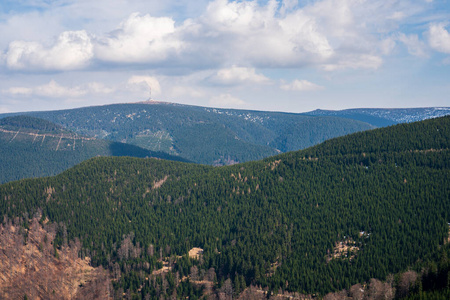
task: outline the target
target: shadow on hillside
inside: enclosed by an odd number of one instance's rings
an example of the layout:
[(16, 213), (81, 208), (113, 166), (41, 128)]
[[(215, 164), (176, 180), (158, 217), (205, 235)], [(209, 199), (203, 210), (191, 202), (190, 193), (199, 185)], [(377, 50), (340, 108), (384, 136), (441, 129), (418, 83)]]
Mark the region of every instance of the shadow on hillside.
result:
[(134, 145), (123, 143), (116, 142), (112, 142), (109, 147), (110, 152), (112, 156), (126, 156), (142, 158), (156, 158), (175, 161), (184, 162), (192, 162), (188, 160), (181, 157), (171, 155), (164, 152), (157, 152), (142, 148)]

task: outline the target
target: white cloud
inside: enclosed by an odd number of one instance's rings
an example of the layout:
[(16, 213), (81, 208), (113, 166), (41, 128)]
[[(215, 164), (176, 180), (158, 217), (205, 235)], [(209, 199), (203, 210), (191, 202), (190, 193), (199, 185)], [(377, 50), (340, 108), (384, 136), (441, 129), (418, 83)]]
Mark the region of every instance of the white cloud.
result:
[(5, 94), (16, 97), (21, 97), (34, 96), (46, 98), (79, 98), (85, 96), (89, 94), (111, 94), (114, 90), (113, 88), (109, 88), (102, 84), (101, 83), (93, 82), (83, 85), (71, 87), (65, 86), (58, 84), (55, 80), (51, 80), (49, 83), (42, 85), (31, 87), (20, 87), (22, 86), (11, 87), (2, 91), (3, 94)]
[(448, 31), (444, 28), (444, 23), (439, 23), (441, 24), (431, 24), (427, 33), (428, 39), (428, 40), (430, 47), (437, 51), (444, 53), (450, 54), (450, 35)]
[(419, 38), (418, 35), (414, 34), (406, 35), (400, 32), (399, 36), (399, 40), (407, 46), (408, 52), (412, 55), (420, 57), (427, 57), (427, 55), (425, 45)]
[(149, 76), (132, 76), (127, 82), (130, 89), (136, 91), (146, 92), (151, 96), (157, 96), (161, 94), (161, 87), (159, 82), (155, 77)]
[(69, 70), (80, 69), (86, 66), (93, 57), (93, 47), (89, 35), (84, 31), (66, 31), (61, 34), (52, 46), (46, 47), (38, 42), (14, 41), (10, 43), (6, 56), (6, 64), (10, 69), (17, 70)]
[(326, 0), (314, 2), (305, 8), (305, 14), (315, 19), (321, 27), (326, 30), (327, 34), (333, 38), (335, 43), (340, 41), (335, 38), (351, 37), (352, 36), (356, 38), (359, 28), (358, 24), (355, 24), (355, 10), (359, 9), (359, 4), (357, 1), (339, 0)]
[(249, 68), (233, 66), (233, 67), (225, 69), (221, 69), (216, 72), (209, 80), (214, 83), (221, 85), (237, 85), (245, 83), (259, 83), (257, 84), (265, 83), (269, 83), (270, 79), (265, 76), (261, 74), (257, 74), (254, 68)]
[(257, 29), (265, 25), (264, 18), (269, 22), (273, 14), (273, 8), (269, 7), (261, 9), (255, 1), (247, 2), (233, 2), (226, 0), (217, 0), (209, 3), (205, 14), (201, 20), (203, 24), (208, 25), (207, 28), (210, 28), (211, 33), (230, 32), (239, 33), (253, 29)]
[(382, 55), (389, 55), (394, 50), (396, 45), (396, 41), (394, 37), (388, 37), (380, 41), (379, 48)]
[(281, 6), (280, 13), (283, 15), (290, 11), (292, 11), (298, 4), (298, 0), (282, 0), (282, 4)]
[(424, 12), (426, 5), (411, 1), (355, 0), (325, 0), (312, 2), (304, 8), (304, 13), (314, 18), (322, 33), (323, 32), (335, 54), (322, 64), (315, 64), (320, 68), (331, 71), (342, 69), (377, 69), (382, 65), (384, 57), (392, 53), (396, 45), (396, 36), (402, 26), (412, 24), (417, 21), (417, 16)]
[(297, 79), (287, 84), (282, 84), (280, 87), (281, 89), (291, 91), (314, 91), (323, 89), (324, 87), (321, 86), (313, 83), (306, 80), (299, 80)]
[(183, 42), (176, 37), (175, 21), (167, 17), (153, 17), (147, 14), (142, 16), (138, 13), (133, 13), (129, 18), (120, 24), (119, 28), (112, 32), (108, 36), (98, 39), (95, 50), (97, 58), (104, 61), (122, 63), (153, 63), (162, 61), (171, 55), (181, 50)]
[(301, 9), (279, 16), (276, 1), (269, 1), (267, 5), (261, 7), (256, 1), (246, 2), (230, 2), (226, 0), (218, 0), (210, 3), (204, 15), (198, 19), (197, 32), (200, 43), (198, 51), (203, 54), (202, 48), (206, 49), (234, 64), (249, 64), (261, 67), (274, 67), (299, 66), (326, 59), (332, 55), (333, 51), (326, 37), (313, 17), (305, 14)]
[(229, 94), (220, 94), (220, 95), (210, 98), (209, 103), (211, 105), (217, 107), (232, 107), (245, 105), (244, 101)]

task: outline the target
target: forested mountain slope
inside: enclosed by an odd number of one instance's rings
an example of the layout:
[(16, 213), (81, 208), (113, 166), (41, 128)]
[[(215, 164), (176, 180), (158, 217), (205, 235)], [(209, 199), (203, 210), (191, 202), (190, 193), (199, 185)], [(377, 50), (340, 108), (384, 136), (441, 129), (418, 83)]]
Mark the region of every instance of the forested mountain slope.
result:
[(184, 159), (161, 152), (155, 152), (135, 146), (122, 143), (112, 142), (79, 135), (65, 129), (61, 126), (45, 120), (27, 116), (17, 116), (0, 119), (0, 183), (26, 178), (55, 175), (85, 160), (95, 156), (120, 156), (153, 157), (183, 161)]
[[(25, 219), (37, 214), (44, 220), (59, 224), (55, 247), (60, 247), (68, 240), (79, 238), (83, 245), (82, 256), (89, 255), (94, 266), (102, 265), (110, 271), (116, 296), (120, 298), (123, 292), (139, 297), (199, 297), (204, 293), (211, 295), (236, 296), (249, 285), (266, 287), (274, 292), (287, 291), (323, 295), (332, 291), (346, 289), (359, 282), (368, 282), (370, 278), (385, 279), (388, 274), (403, 271), (449, 242), (450, 202), (450, 116), (420, 122), (373, 130), (331, 140), (306, 150), (283, 154), (260, 161), (219, 168), (151, 159), (101, 157), (89, 160), (55, 177), (9, 183), (0, 186), (0, 215), (21, 224), (29, 224)], [(189, 258), (187, 254), (192, 247), (203, 248), (200, 259)]]
[(68, 110), (30, 113), (30, 115), (51, 121), (80, 134), (120, 142), (132, 144), (154, 151), (161, 151), (179, 156), (198, 163), (216, 165), (224, 165), (260, 159), (283, 152), (302, 149), (319, 143), (327, 139), (373, 128), (370, 124), (348, 119), (333, 117), (314, 117), (297, 114), (209, 108), (148, 101), (144, 103), (109, 105)]

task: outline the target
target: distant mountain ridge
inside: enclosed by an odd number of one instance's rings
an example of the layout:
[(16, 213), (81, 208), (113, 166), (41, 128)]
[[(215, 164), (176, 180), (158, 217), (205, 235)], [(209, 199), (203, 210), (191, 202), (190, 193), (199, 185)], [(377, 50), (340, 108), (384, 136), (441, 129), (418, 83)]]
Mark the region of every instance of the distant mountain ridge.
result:
[(135, 145), (153, 151), (157, 151), (184, 158), (197, 163), (213, 165), (227, 165), (259, 159), (280, 153), (302, 149), (315, 145), (328, 139), (360, 131), (402, 123), (432, 118), (450, 114), (450, 107), (421, 108), (380, 109), (374, 108), (349, 109), (340, 111), (320, 110), (304, 113), (285, 113), (203, 107), (156, 101), (145, 101), (137, 103), (106, 105), (56, 111), (30, 112), (25, 114), (50, 121), (78, 134), (107, 140)]
[(373, 108), (346, 109), (344, 110), (323, 110), (319, 109), (305, 113), (306, 115), (317, 116), (335, 116), (363, 121), (378, 127), (382, 127), (402, 123), (407, 123), (450, 115), (450, 107), (426, 107), (424, 108), (395, 108), (391, 109)]
[(55, 175), (87, 159), (97, 156), (120, 156), (149, 157), (181, 161), (187, 161), (179, 157), (172, 156), (166, 153), (147, 150), (133, 145), (103, 140), (77, 134), (49, 121), (28, 116), (14, 116), (0, 119), (0, 183), (31, 177), (38, 177)]
[(154, 151), (160, 151), (179, 156), (197, 163), (216, 165), (225, 165), (260, 159), (279, 153), (306, 148), (331, 138), (355, 132), (375, 128), (371, 125), (360, 121), (328, 116), (308, 116), (300, 114), (212, 108), (151, 101), (142, 103), (118, 104), (57, 111), (26, 113), (29, 115), (51, 121), (79, 134), (136, 145)]

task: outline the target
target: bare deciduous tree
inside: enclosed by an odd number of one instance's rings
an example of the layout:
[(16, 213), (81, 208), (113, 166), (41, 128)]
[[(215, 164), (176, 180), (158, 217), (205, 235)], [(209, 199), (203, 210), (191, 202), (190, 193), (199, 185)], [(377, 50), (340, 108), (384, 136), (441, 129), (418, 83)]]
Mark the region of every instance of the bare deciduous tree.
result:
[(150, 244), (147, 249), (147, 252), (148, 256), (153, 256), (154, 254), (154, 245), (152, 244)]
[(196, 281), (198, 280), (198, 267), (194, 265), (190, 269), (190, 276), (191, 280)]
[(233, 292), (233, 288), (231, 279), (229, 277), (224, 283), (221, 290), (225, 295), (226, 297), (226, 299), (232, 299)]
[(394, 290), (391, 283), (387, 282), (384, 283), (376, 279), (372, 278), (370, 281), (368, 293), (368, 299), (373, 300), (389, 300), (393, 299), (395, 295)]
[(208, 271), (206, 276), (207, 278), (206, 280), (214, 282), (216, 277), (215, 269), (214, 268), (210, 268)]
[(417, 280), (418, 276), (419, 275), (415, 272), (410, 270), (402, 274), (401, 273), (400, 279), (398, 285), (398, 292), (400, 297), (405, 297), (408, 295), (411, 288)]
[(360, 284), (355, 284), (357, 285), (353, 285), (350, 289), (350, 296), (351, 296), (353, 300), (363, 300), (364, 296), (364, 290), (362, 285)]

